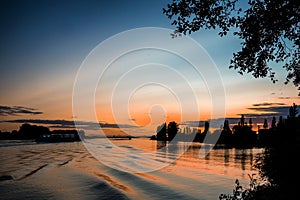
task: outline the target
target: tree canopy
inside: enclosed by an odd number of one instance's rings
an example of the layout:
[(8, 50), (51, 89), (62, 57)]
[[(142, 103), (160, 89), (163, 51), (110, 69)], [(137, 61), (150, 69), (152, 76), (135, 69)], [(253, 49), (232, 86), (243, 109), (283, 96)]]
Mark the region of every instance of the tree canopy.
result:
[(256, 78), (268, 76), (274, 83), (277, 81), (274, 71), (271, 66), (271, 62), (282, 63), (283, 68), (285, 68), (287, 72), (285, 83), (292, 82), (300, 91), (300, 67), (299, 63), (300, 59), (300, 0), (248, 0), (248, 6), (239, 6), (243, 3), (238, 0), (173, 0), (172, 3), (167, 4), (166, 8), (163, 8), (163, 12), (168, 18), (172, 20), (172, 25), (176, 26), (173, 37), (183, 34), (190, 34), (201, 29), (218, 29), (221, 37), (227, 35), (233, 28), (233, 34), (241, 39), (241, 50), (237, 52), (233, 53), (233, 58), (231, 59), (229, 68), (237, 69), (240, 74), (250, 73)]

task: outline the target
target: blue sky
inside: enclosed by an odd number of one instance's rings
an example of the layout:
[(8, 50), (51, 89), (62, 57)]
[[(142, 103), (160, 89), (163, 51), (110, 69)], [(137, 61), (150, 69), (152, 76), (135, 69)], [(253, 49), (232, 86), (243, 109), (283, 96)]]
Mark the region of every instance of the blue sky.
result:
[[(9, 107), (14, 109), (18, 106), (38, 110), (39, 114), (33, 114), (29, 112), (19, 113), (15, 115), (0, 114), (0, 120), (35, 119), (53, 120), (57, 119), (66, 120), (72, 120), (72, 92), (74, 80), (78, 69), (85, 58), (99, 43), (116, 34), (133, 28), (152, 27), (173, 28), (169, 19), (163, 15), (162, 9), (169, 2), (164, 0), (146, 1), (136, 0), (130, 1), (28, 1), (1, 1), (0, 6), (0, 71), (0, 105)], [(240, 41), (235, 37), (231, 36), (220, 38), (215, 30), (202, 30), (190, 36), (202, 45), (220, 70), (226, 91), (226, 111), (229, 117), (236, 117), (243, 113), (253, 113), (252, 104), (266, 103), (283, 103), (278, 106), (289, 106), (292, 102), (299, 103), (298, 93), (292, 84), (284, 85), (285, 71), (278, 66), (273, 67), (277, 73), (278, 83), (272, 84), (268, 78), (262, 79), (255, 79), (249, 74), (241, 76), (234, 70), (227, 69), (232, 54), (240, 48)], [(16, 124), (0, 123), (0, 130), (9, 127), (15, 128)]]

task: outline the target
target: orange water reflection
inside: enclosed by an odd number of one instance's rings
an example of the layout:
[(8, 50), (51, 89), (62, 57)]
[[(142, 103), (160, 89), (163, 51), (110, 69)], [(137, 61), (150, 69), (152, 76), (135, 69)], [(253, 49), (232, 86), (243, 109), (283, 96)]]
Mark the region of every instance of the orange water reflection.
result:
[(51, 198), (62, 197), (66, 199), (95, 199), (111, 197), (111, 199), (127, 199), (124, 197), (129, 197), (129, 199), (160, 199), (164, 198), (183, 199), (216, 199), (221, 192), (231, 193), (234, 181), (237, 177), (243, 185), (248, 184), (247, 174), (256, 172), (253, 166), (256, 155), (263, 152), (263, 149), (251, 149), (217, 148), (209, 151), (207, 155), (203, 157), (199, 157), (199, 153), (202, 147), (209, 147), (199, 143), (188, 143), (180, 142), (172, 144), (164, 142), (160, 142), (146, 138), (134, 138), (131, 140), (109, 140), (114, 144), (118, 146), (128, 146), (141, 149), (145, 152), (155, 152), (160, 148), (162, 159), (178, 158), (173, 163), (161, 169), (146, 173), (130, 173), (117, 170), (101, 163), (101, 161), (95, 159), (84, 147), (81, 142), (71, 143), (41, 144), (30, 143), (25, 145), (7, 146), (0, 147), (2, 154), (0, 161), (1, 165), (0, 172), (0, 177), (12, 177), (9, 179), (0, 181), (0, 190), (3, 196), (12, 199), (19, 199), (24, 193), (29, 195), (33, 198), (47, 197)]
[[(173, 164), (168, 167), (164, 170), (171, 170), (168, 168), (186, 168), (203, 171), (210, 173), (229, 176), (247, 176), (247, 174), (257, 173), (257, 171), (254, 167), (255, 157), (259, 154), (263, 153), (264, 149), (260, 148), (249, 148), (245, 149), (231, 148), (225, 148), (221, 146), (212, 148), (210, 151), (210, 146), (204, 144), (193, 142), (183, 142), (171, 143), (146, 139), (144, 138), (136, 138), (138, 139), (126, 140), (111, 140), (114, 144), (119, 145), (126, 145), (141, 149), (147, 152), (154, 152), (158, 150), (164, 153), (165, 158), (170, 159), (174, 159)], [(200, 156), (200, 151), (205, 152), (205, 156)], [(183, 174), (184, 170), (179, 173)]]

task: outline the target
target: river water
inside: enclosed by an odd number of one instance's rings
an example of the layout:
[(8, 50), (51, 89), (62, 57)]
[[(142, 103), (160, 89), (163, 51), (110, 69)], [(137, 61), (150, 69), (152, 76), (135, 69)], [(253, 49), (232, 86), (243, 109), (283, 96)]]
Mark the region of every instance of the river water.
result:
[[(238, 178), (242, 185), (248, 186), (249, 181), (248, 174), (259, 174), (253, 166), (256, 156), (265, 150), (258, 148), (246, 149), (226, 148), (217, 148), (212, 150), (204, 157), (199, 156), (199, 151), (203, 145), (196, 143), (189, 144), (189, 148), (182, 155), (182, 151), (172, 162), (166, 162), (163, 168), (141, 173), (121, 171), (102, 162), (95, 158), (86, 148), (82, 142), (62, 143), (38, 144), (32, 141), (0, 141), (0, 148), (1, 155), (0, 160), (0, 199), (203, 199), (207, 200), (212, 199), (217, 199), (221, 193), (231, 194), (235, 180)], [(135, 138), (130, 140), (112, 140), (112, 144), (128, 149), (138, 148), (142, 148), (148, 151), (155, 151), (161, 148), (162, 143), (144, 138)], [(180, 142), (172, 146), (182, 150), (182, 146), (187, 144)], [(164, 162), (163, 156), (159, 162)], [(105, 156), (111, 156), (107, 154), (102, 154)]]

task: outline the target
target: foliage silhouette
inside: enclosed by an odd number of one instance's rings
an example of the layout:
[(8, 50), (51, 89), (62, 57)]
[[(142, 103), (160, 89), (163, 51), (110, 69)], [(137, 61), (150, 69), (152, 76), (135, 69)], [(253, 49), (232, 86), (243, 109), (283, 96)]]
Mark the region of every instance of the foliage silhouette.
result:
[(276, 199), (278, 195), (278, 188), (274, 187), (270, 187), (269, 184), (260, 184), (257, 178), (255, 178), (256, 174), (251, 174), (253, 175), (248, 174), (250, 180), (248, 188), (241, 185), (240, 184), (238, 179), (236, 179), (234, 188), (232, 194), (220, 194), (219, 197), (220, 200), (263, 200)]
[[(239, 196), (235, 195), (235, 191), (232, 195), (220, 195), (219, 198), (223, 200), (226, 199), (254, 199), (252, 200), (266, 199), (280, 200), (287, 199), (294, 199), (298, 194), (298, 184), (294, 184), (293, 177), (299, 177), (300, 173), (297, 162), (300, 152), (300, 115), (297, 116), (298, 112), (298, 108), (296, 104), (293, 104), (290, 108), (290, 112), (287, 118), (280, 117), (277, 124), (275, 116), (272, 121), (272, 125), (269, 129), (265, 128), (259, 130), (259, 141), (261, 146), (265, 147), (265, 152), (261, 156), (256, 159), (255, 167), (259, 170), (260, 179), (261, 179), (260, 183), (256, 182), (254, 189), (239, 190)], [(252, 181), (250, 176), (250, 189)], [(234, 190), (237, 191), (237, 185)], [(242, 198), (238, 198), (242, 195)]]
[(60, 142), (64, 141), (65, 142), (80, 141), (80, 139), (79, 134), (83, 136), (84, 136), (84, 132), (83, 131), (71, 130), (54, 130), (50, 131), (48, 127), (42, 126), (32, 125), (27, 123), (23, 123), (20, 127), (18, 131), (14, 130), (11, 132), (1, 132), (0, 130), (0, 139), (5, 140), (35, 140), (38, 142)]
[(177, 133), (179, 128), (178, 129), (178, 124), (174, 121), (170, 122), (168, 124), (168, 130), (167, 128), (168, 135), (168, 139), (169, 141), (173, 140)]
[(217, 142), (219, 144), (226, 144), (231, 146), (233, 142), (233, 141), (232, 137), (233, 139), (232, 131), (229, 126), (229, 122), (230, 121), (226, 120), (225, 119), (223, 129)]
[(248, 0), (248, 6), (243, 10), (237, 0), (208, 0), (204, 1), (186, 0), (173, 0), (172, 3), (167, 4), (166, 8), (163, 8), (163, 12), (168, 18), (172, 20), (172, 25), (176, 25), (176, 29), (172, 35), (174, 37), (183, 34), (190, 34), (201, 29), (219, 29), (219, 36), (224, 36), (232, 29), (234, 29), (233, 34), (241, 39), (241, 50), (233, 54), (229, 67), (238, 70), (239, 74), (250, 73), (256, 78), (269, 76), (270, 80), (276, 83), (275, 73), (271, 67), (270, 62), (282, 63), (287, 72), (285, 84), (291, 81), (300, 91), (300, 68), (299, 64), (300, 60), (300, 28), (299, 24), (300, 18), (300, 2), (296, 0)]
[(156, 139), (160, 141), (165, 141), (167, 140), (166, 123), (163, 123), (163, 124), (157, 127), (157, 134)]

